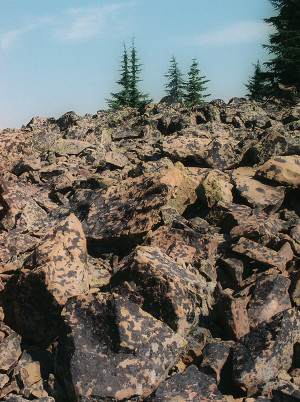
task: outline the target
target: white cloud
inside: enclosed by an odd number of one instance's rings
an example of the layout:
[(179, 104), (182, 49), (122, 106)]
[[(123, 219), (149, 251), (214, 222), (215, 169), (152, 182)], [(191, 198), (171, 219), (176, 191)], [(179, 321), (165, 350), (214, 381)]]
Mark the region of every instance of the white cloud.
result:
[(11, 49), (17, 42), (18, 41), (22, 39), (26, 34), (47, 24), (50, 22), (50, 18), (46, 17), (39, 19), (35, 22), (30, 24), (25, 25), (22, 27), (8, 31), (0, 35), (0, 45), (1, 49), (6, 51)]
[(199, 36), (195, 38), (197, 43), (200, 45), (220, 45), (225, 46), (250, 42), (259, 41), (265, 41), (268, 35), (271, 31), (270, 27), (267, 23), (263, 22), (251, 21), (240, 21), (222, 29)]
[(117, 17), (120, 11), (136, 3), (134, 2), (128, 2), (124, 3), (112, 4), (94, 8), (71, 8), (66, 11), (66, 21), (64, 21), (64, 28), (58, 28), (55, 32), (55, 36), (60, 39), (66, 41), (75, 41), (97, 36), (106, 31), (110, 31), (112, 24), (116, 22)]

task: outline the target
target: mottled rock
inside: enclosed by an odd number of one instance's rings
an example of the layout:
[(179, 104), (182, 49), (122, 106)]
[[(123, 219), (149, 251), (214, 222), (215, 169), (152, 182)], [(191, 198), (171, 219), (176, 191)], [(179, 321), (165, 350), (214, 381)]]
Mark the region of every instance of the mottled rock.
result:
[(209, 376), (201, 372), (193, 365), (191, 365), (182, 373), (173, 376), (161, 384), (156, 391), (154, 398), (155, 402), (174, 401), (182, 402), (187, 401), (197, 401), (210, 402), (215, 401), (226, 402), (225, 398), (218, 389), (213, 379)]
[(159, 182), (158, 177), (153, 175), (149, 176), (150, 175), (126, 180), (118, 185), (112, 186), (105, 191), (95, 191), (92, 198), (91, 202), (87, 204), (85, 208), (86, 212), (83, 218), (83, 225), (84, 231), (87, 237), (97, 240), (117, 241), (119, 239), (123, 243), (132, 241), (134, 244), (140, 237), (146, 233), (161, 221), (160, 212), (160, 208), (170, 199), (171, 195), (166, 184)]
[(247, 168), (239, 168), (232, 172), (232, 176), (236, 186), (236, 188), (240, 195), (250, 205), (255, 208), (260, 208), (268, 212), (276, 212), (279, 208), (283, 202), (285, 195), (285, 191), (284, 187), (280, 186), (277, 187), (266, 185), (250, 177), (255, 175), (255, 171), (251, 170)]
[(252, 296), (248, 306), (248, 313), (249, 323), (252, 328), (262, 322), (267, 321), (273, 316), (282, 311), (289, 309), (291, 306), (288, 290), (290, 285), (290, 280), (282, 275), (271, 275), (265, 276), (263, 275), (256, 281)]
[(15, 288), (15, 297), (13, 307), (13, 321), (21, 334), (27, 338), (43, 344), (50, 343), (57, 331), (60, 310), (70, 296), (84, 293), (88, 290), (87, 267), (86, 240), (80, 223), (76, 217), (72, 214), (58, 225), (49, 233), (44, 238), (25, 263)]
[(299, 322), (300, 316), (298, 311), (294, 309), (290, 309), (273, 316), (270, 321), (261, 323), (250, 331), (247, 335), (240, 339), (235, 348), (233, 361), (234, 365), (233, 376), (236, 382), (242, 389), (246, 389), (249, 396), (253, 395), (262, 384), (277, 376), (280, 370), (287, 370), (292, 366), (293, 352), (293, 346), (299, 341), (300, 337)]
[(191, 136), (190, 137), (180, 136), (175, 135), (173, 136), (169, 136), (163, 140), (162, 149), (163, 153), (175, 160), (180, 161), (184, 163), (188, 161), (193, 161), (196, 165), (203, 166), (208, 166), (204, 161), (205, 155), (205, 151), (211, 141), (209, 138), (199, 138)]
[(210, 208), (215, 204), (220, 201), (229, 203), (233, 202), (232, 192), (231, 191), (233, 187), (229, 180), (228, 176), (222, 172), (217, 170), (211, 170), (197, 188), (197, 194), (200, 200), (205, 203), (205, 205)]
[(10, 373), (16, 365), (21, 354), (21, 338), (18, 334), (13, 332), (1, 341), (0, 346), (0, 371), (6, 373)]
[(296, 188), (300, 188), (300, 156), (296, 155), (290, 156), (282, 156), (274, 158), (269, 160), (263, 165), (260, 168), (256, 173), (256, 175), (281, 184), (286, 186), (290, 186)]
[(182, 164), (177, 162), (174, 167), (168, 169), (168, 171), (161, 177), (161, 182), (167, 185), (170, 189), (172, 197), (168, 202), (165, 207), (175, 208), (181, 215), (184, 212), (188, 205), (192, 204), (197, 200), (196, 190), (198, 183), (195, 179), (188, 174), (188, 172)]
[(234, 343), (226, 341), (218, 340), (213, 340), (207, 344), (203, 350), (202, 356), (203, 358), (199, 369), (206, 374), (214, 378), (217, 384), (220, 382), (221, 376), (221, 372), (228, 358)]
[(70, 400), (75, 400), (83, 398), (87, 400), (110, 398), (117, 400), (127, 399), (133, 397), (144, 397), (150, 394), (165, 378), (169, 370), (185, 346), (184, 340), (176, 334), (166, 325), (149, 315), (127, 299), (115, 294), (99, 293), (69, 299), (63, 311), (64, 324), (60, 335), (56, 357), (56, 372), (63, 384)]
[(233, 251), (241, 255), (246, 256), (251, 259), (269, 266), (278, 267), (282, 271), (284, 271), (286, 262), (279, 254), (279, 253), (273, 250), (259, 244), (251, 240), (244, 238), (240, 238), (239, 240), (232, 248)]
[(238, 297), (234, 297), (230, 294), (224, 292), (219, 299), (216, 306), (220, 321), (223, 324), (225, 333), (229, 338), (234, 340), (239, 339), (249, 332), (250, 329), (247, 311), (246, 309), (249, 299), (247, 296)]
[(159, 247), (139, 246), (135, 250), (123, 263), (118, 271), (111, 279), (111, 287), (118, 288), (122, 291), (122, 285), (125, 281), (134, 284), (135, 293), (141, 298), (141, 305), (143, 309), (157, 318), (167, 323), (170, 327), (181, 335), (186, 334), (198, 321), (202, 305), (204, 305), (204, 314), (205, 312), (206, 303), (211, 304), (212, 288), (208, 286), (205, 279), (188, 270), (187, 268), (166, 255)]
[(217, 140), (213, 140), (210, 144), (208, 144), (204, 153), (204, 159), (207, 165), (210, 167), (221, 170), (230, 169), (236, 166), (242, 159), (242, 155), (238, 155), (236, 151), (237, 146), (237, 142), (233, 139), (219, 137)]

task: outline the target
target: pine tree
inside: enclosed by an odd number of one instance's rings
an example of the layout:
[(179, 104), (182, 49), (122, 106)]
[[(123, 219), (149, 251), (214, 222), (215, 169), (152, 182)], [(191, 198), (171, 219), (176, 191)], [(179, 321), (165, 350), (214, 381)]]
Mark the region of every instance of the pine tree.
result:
[(257, 63), (253, 65), (254, 67), (254, 72), (253, 76), (249, 79), (248, 84), (245, 84), (245, 85), (249, 92), (246, 96), (250, 99), (253, 100), (263, 100), (267, 95), (267, 87), (265, 73), (262, 71), (261, 66), (259, 60), (257, 60)]
[(110, 108), (115, 110), (120, 109), (127, 106), (134, 107), (139, 107), (143, 105), (151, 102), (151, 101), (146, 94), (142, 94), (138, 89), (138, 84), (141, 80), (140, 81), (139, 75), (141, 71), (141, 64), (139, 64), (133, 38), (130, 54), (130, 58), (124, 43), (124, 48), (120, 71), (121, 73), (120, 79), (116, 83), (122, 87), (122, 88), (119, 92), (115, 93), (111, 93), (112, 99), (108, 99), (106, 100)]
[(130, 99), (129, 95), (130, 91), (131, 80), (129, 68), (129, 64), (128, 55), (126, 47), (124, 42), (123, 47), (124, 47), (122, 60), (121, 65), (121, 77), (117, 82), (123, 89), (116, 93), (110, 93), (113, 98), (112, 100), (107, 100), (109, 107), (116, 110), (121, 108), (130, 104)]
[(205, 80), (206, 76), (200, 76), (200, 71), (198, 67), (198, 61), (194, 58), (191, 65), (190, 69), (188, 73), (188, 80), (185, 87), (186, 91), (184, 98), (186, 105), (191, 106), (199, 105), (204, 102), (204, 98), (205, 98), (211, 95), (203, 93), (208, 89), (204, 85), (211, 80)]
[(165, 85), (167, 94), (172, 96), (176, 102), (182, 102), (182, 100), (184, 93), (184, 86), (183, 75), (180, 70), (176, 61), (175, 57), (172, 55), (170, 62), (170, 67), (168, 71), (165, 75), (165, 77), (169, 79), (168, 83)]
[(143, 105), (151, 102), (152, 100), (148, 98), (148, 94), (141, 93), (138, 89), (138, 83), (142, 80), (138, 77), (141, 71), (141, 65), (138, 59), (134, 41), (133, 37), (131, 49), (130, 68), (130, 75), (129, 98), (129, 105), (132, 107), (139, 107)]
[(273, 83), (279, 83), (296, 86), (298, 93), (300, 93), (300, 0), (269, 0), (278, 12), (278, 15), (265, 19), (265, 21), (272, 25), (277, 31), (269, 36), (269, 40), (270, 44), (264, 45), (274, 57), (271, 60), (265, 64), (268, 70), (267, 73), (271, 87)]

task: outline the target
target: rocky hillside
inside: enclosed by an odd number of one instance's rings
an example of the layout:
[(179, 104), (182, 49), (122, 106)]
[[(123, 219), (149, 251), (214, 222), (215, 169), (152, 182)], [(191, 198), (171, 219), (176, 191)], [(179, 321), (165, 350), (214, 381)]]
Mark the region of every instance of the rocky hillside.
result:
[(37, 117), (18, 130), (6, 129), (0, 135), (0, 399), (13, 402), (27, 400), (62, 401), (300, 401), (300, 205), (300, 104), (291, 105), (275, 99), (265, 103), (257, 103), (234, 97), (227, 105), (219, 99), (191, 110), (164, 98), (159, 104), (145, 106), (144, 110), (125, 109), (117, 112), (105, 111), (81, 117), (70, 111), (58, 119)]

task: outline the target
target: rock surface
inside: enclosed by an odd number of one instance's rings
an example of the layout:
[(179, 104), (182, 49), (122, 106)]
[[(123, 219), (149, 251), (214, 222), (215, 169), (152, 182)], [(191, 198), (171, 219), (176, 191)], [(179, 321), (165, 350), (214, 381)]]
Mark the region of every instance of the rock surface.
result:
[(138, 109), (127, 108), (117, 111), (103, 111), (81, 117), (70, 111), (59, 118), (36, 117), (20, 129), (0, 130), (0, 400), (12, 401), (40, 400), (45, 402), (90, 401), (227, 401), (234, 402), (299, 400), (300, 390), (300, 203), (300, 163), (299, 104), (273, 98), (265, 102), (255, 102), (235, 97), (227, 103), (217, 100), (190, 109), (165, 97), (161, 102)]

